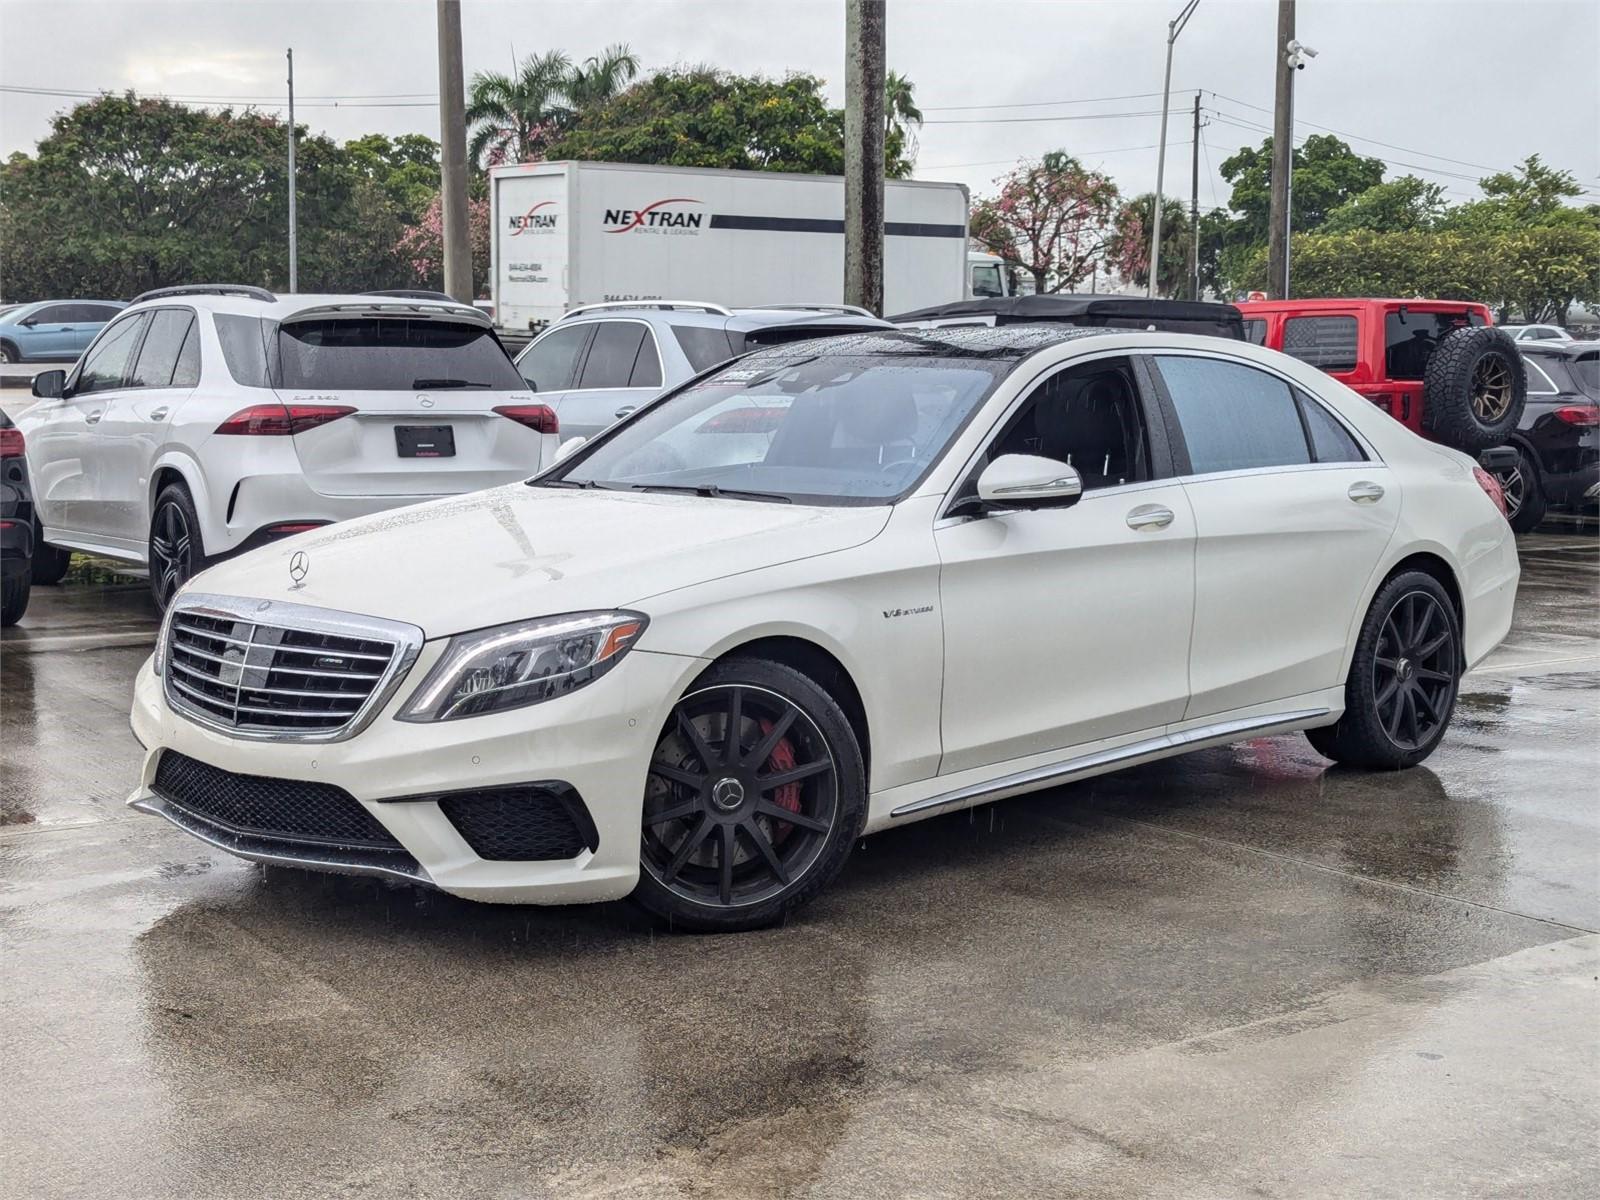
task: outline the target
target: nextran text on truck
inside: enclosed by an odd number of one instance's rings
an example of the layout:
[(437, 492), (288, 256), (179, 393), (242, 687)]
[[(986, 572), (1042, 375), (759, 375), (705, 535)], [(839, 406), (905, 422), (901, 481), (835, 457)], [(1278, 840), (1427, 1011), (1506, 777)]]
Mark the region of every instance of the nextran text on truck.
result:
[[(492, 296), (499, 325), (511, 332), (538, 330), (578, 304), (624, 300), (689, 299), (739, 306), (770, 304), (836, 304), (843, 301), (844, 191), (841, 177), (578, 162), (544, 162), (491, 168)], [(968, 294), (968, 192), (961, 184), (890, 180), (885, 185), (884, 305), (893, 312), (964, 299)]]

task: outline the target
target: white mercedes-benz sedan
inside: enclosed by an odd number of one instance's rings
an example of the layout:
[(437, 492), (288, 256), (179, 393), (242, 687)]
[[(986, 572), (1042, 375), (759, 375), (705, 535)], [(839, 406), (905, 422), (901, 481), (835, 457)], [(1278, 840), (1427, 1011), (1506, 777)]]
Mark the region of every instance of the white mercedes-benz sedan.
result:
[(1198, 747), (1301, 729), (1327, 758), (1365, 768), (1406, 768), (1429, 756), (1448, 729), (1462, 673), (1502, 641), (1511, 620), (1519, 563), (1495, 483), (1462, 454), (1428, 443), (1311, 366), (1242, 341), (1155, 332), (1010, 326), (841, 336), (761, 351), (703, 373), (572, 452), (533, 480), (345, 522), (273, 544), (202, 573), (177, 595), (137, 685), (131, 724), (149, 752), (131, 804), (245, 859), (392, 876), (485, 901), (559, 903), (629, 897), (681, 928), (728, 930), (774, 923), (825, 887), (863, 834)]

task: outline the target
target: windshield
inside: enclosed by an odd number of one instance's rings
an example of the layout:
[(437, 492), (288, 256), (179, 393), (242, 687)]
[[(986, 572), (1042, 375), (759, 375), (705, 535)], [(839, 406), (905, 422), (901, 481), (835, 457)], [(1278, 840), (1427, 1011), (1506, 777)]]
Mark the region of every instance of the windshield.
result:
[(970, 360), (873, 356), (783, 356), (772, 354), (736, 361), (668, 398), (620, 428), (565, 470), (538, 480), (541, 485), (743, 494), (752, 498), (824, 504), (887, 503), (906, 493), (925, 473), (1011, 364)]
[(383, 317), (292, 321), (281, 325), (278, 339), (280, 386), (287, 389), (394, 391), (425, 389), (481, 389), (525, 391), (527, 386), (501, 345), (484, 326), (426, 319)]

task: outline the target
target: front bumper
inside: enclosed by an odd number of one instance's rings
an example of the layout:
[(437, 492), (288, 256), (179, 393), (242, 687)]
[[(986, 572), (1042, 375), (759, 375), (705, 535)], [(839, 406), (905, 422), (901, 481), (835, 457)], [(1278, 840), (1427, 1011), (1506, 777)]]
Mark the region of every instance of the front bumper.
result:
[[(164, 817), (194, 836), (242, 858), (329, 871), (387, 876), (425, 885), (465, 898), (492, 902), (555, 904), (610, 900), (628, 895), (637, 883), (641, 816), (648, 760), (675, 698), (705, 663), (696, 659), (635, 649), (601, 681), (557, 700), (503, 713), (432, 724), (401, 723), (393, 716), (444, 649), (442, 640), (426, 644), (417, 662), (373, 723), (345, 743), (245, 741), (202, 727), (173, 711), (148, 660), (137, 675), (131, 724), (146, 753), (139, 784), (126, 802), (136, 809)], [(212, 825), (173, 805), (152, 790), (160, 755), (167, 749), (233, 773), (335, 785), (350, 793), (401, 845), (404, 857), (334, 846), (291, 845)], [(563, 860), (511, 861), (481, 859), (434, 801), (383, 802), (394, 798), (553, 779), (565, 781), (582, 797), (597, 832), (595, 848)]]

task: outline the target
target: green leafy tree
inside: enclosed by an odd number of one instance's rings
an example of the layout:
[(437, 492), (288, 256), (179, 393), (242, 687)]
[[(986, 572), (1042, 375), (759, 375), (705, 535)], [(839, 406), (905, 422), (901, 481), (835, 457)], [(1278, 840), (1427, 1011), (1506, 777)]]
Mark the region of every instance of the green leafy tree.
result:
[[(1117, 212), (1113, 231), (1107, 247), (1108, 261), (1126, 279), (1142, 287), (1148, 285), (1151, 224), (1153, 217), (1154, 193), (1145, 193), (1124, 203)], [(1190, 289), (1191, 222), (1187, 207), (1179, 200), (1168, 196), (1163, 202), (1162, 217), (1159, 293), (1166, 296), (1186, 296)]]
[[(287, 128), (279, 119), (252, 111), (206, 111), (129, 94), (100, 96), (56, 117), (34, 156), (14, 154), (0, 175), (0, 289), (11, 300), (76, 293), (128, 297), (151, 287), (207, 280), (250, 283), (280, 289), (287, 284)], [(306, 290), (344, 291), (405, 284), (407, 268), (392, 250), (403, 216), (380, 184), (352, 163), (351, 155), (328, 139), (301, 132), (298, 143), (299, 284)]]
[[(1291, 201), (1293, 229), (1307, 233), (1320, 227), (1332, 211), (1383, 181), (1384, 162), (1355, 154), (1347, 144), (1333, 135), (1313, 135), (1293, 151)], [(1241, 224), (1235, 243), (1263, 244), (1267, 241), (1270, 218), (1272, 140), (1269, 136), (1258, 148), (1244, 147), (1221, 164), (1220, 173), (1233, 186), (1229, 204)]]
[(1531, 155), (1515, 171), (1494, 173), (1479, 181), (1485, 198), (1454, 207), (1440, 222), (1443, 228), (1474, 232), (1500, 232), (1536, 226), (1559, 225), (1600, 228), (1595, 205), (1579, 208), (1566, 203), (1583, 191), (1572, 173), (1547, 167), (1537, 155)]
[(1053, 293), (1074, 287), (1089, 277), (1096, 265), (1106, 259), (1119, 199), (1118, 186), (1106, 175), (1088, 169), (1065, 151), (1048, 151), (1039, 161), (1025, 160), (999, 181), (999, 193), (974, 205), (969, 224), (970, 235), (991, 251), (1026, 268), (1033, 275), (1039, 293)]
[[(1561, 223), (1501, 231), (1417, 230), (1385, 233), (1363, 230), (1347, 233), (1302, 235), (1293, 240), (1295, 287), (1298, 294), (1325, 296), (1403, 296), (1471, 300), (1490, 304), (1503, 319), (1514, 314), (1528, 321), (1563, 321), (1572, 302), (1600, 303), (1600, 231)], [(1264, 287), (1267, 271), (1265, 248), (1259, 249), (1240, 273), (1244, 286)]]
[(438, 143), (422, 134), (404, 134), (392, 139), (382, 134), (370, 134), (344, 143), (351, 168), (376, 185), (395, 205), (403, 219), (410, 222), (419, 220), (440, 188), (440, 153)]
[(1432, 228), (1437, 223), (1446, 208), (1441, 185), (1426, 182), (1414, 175), (1405, 175), (1371, 187), (1332, 210), (1321, 227), (1320, 232), (1341, 233), (1364, 229), (1379, 232), (1397, 232)]
[[(781, 80), (731, 74), (702, 66), (660, 72), (625, 90), (606, 104), (579, 113), (567, 131), (549, 147), (550, 157), (648, 164), (841, 174), (843, 169), (843, 112), (827, 107), (820, 78), (796, 73)], [(886, 172), (897, 177), (910, 173), (910, 163), (903, 158), (886, 154)]]

